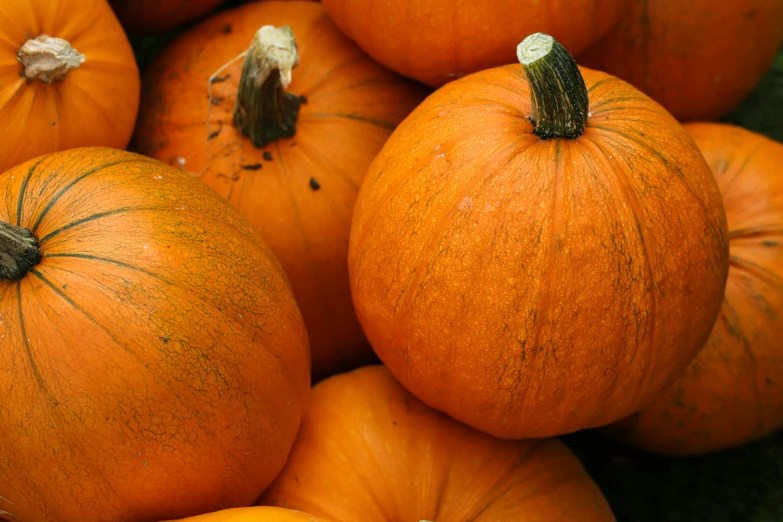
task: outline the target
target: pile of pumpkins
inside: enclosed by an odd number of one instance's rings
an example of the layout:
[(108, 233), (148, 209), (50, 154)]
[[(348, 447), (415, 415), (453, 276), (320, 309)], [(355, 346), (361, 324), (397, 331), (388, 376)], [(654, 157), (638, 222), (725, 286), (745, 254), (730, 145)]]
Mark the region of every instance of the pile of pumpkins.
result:
[[(557, 437), (590, 428), (654, 453), (695, 456), (740, 445), (783, 427), (783, 143), (716, 121), (739, 104), (767, 71), (783, 39), (783, 3), (773, 0), (667, 2), (484, 0), (469, 1), (251, 0), (218, 10), (220, 0), (3, 0), (0, 8), (0, 360), (0, 520), (25, 522), (288, 521), (614, 521), (612, 510), (578, 460)], [(165, 31), (191, 23), (141, 76), (127, 35)]]

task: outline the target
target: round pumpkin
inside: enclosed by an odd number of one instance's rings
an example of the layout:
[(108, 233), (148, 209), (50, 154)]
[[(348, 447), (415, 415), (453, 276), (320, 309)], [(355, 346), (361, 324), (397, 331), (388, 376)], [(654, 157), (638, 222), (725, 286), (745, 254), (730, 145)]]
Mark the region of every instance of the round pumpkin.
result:
[(545, 437), (608, 424), (637, 411), (673, 383), (704, 344), (717, 317), (727, 277), (728, 247), (726, 218), (717, 184), (691, 137), (662, 107), (628, 84), (604, 73), (577, 67), (568, 52), (548, 35), (534, 34), (518, 46), (522, 63), (487, 70), (447, 84), (429, 97), (396, 129), (370, 168), (357, 200), (349, 249), (350, 279), (358, 316), (373, 348), (401, 383), (424, 402), (476, 428), (500, 437)]
[(104, 148), (80, 148), (44, 156), (19, 165), (0, 176), (4, 204), (0, 205), (0, 405), (0, 497), (8, 500), (0, 505), (14, 520), (44, 522), (137, 522), (189, 516), (219, 509), (250, 505), (281, 469), (295, 437), (309, 390), (309, 358), (306, 332), (290, 288), (278, 262), (251, 226), (209, 188), (178, 170), (141, 155)]
[(731, 257), (728, 284), (719, 317), (707, 343), (676, 384), (645, 409), (608, 429), (618, 439), (653, 452), (683, 455), (700, 454), (718, 451), (746, 443), (783, 427), (783, 245), (783, 144), (741, 128), (718, 123), (693, 123), (685, 126), (702, 151), (716, 178), (722, 193), (728, 219)]
[[(327, 17), (320, 4), (309, 1), (268, 1), (248, 4), (213, 17), (179, 39), (153, 64), (144, 80), (143, 105), (136, 134), (139, 151), (190, 172), (227, 199), (259, 230), (287, 272), (310, 335), (315, 379), (374, 360), (373, 355), (354, 313), (348, 279), (347, 252), (353, 205), (367, 168), (396, 125), (423, 99), (427, 91), (379, 66), (345, 38)], [(263, 83), (255, 80), (268, 64), (271, 72)], [(230, 61), (250, 49), (247, 60)], [(274, 38), (274, 46), (263, 47), (266, 38)]]
[(39, 155), (81, 146), (103, 146), (125, 149), (130, 140), (139, 105), (140, 78), (133, 52), (125, 34), (105, 0), (3, 0), (0, 4), (0, 70), (0, 121), (4, 122), (0, 143), (0, 172)]
[(510, 522), (572, 520), (583, 522), (614, 521), (614, 517), (600, 490), (587, 474), (579, 461), (562, 442), (555, 439), (528, 441), (505, 441), (480, 433), (426, 406), (399, 385), (384, 366), (365, 367), (324, 380), (315, 386), (294, 447), (283, 471), (260, 499), (259, 503), (303, 510), (332, 520), (346, 522), (425, 521), (450, 522)]
[(727, 114), (749, 94), (772, 64), (783, 38), (783, 3), (779, 0), (740, 0), (736, 1), (687, 0), (678, 2), (662, 1), (629, 1), (620, 22), (602, 39), (577, 58), (580, 64), (607, 72), (628, 81), (660, 103), (680, 121), (716, 120)]
[(550, 0), (543, 2), (532, 0), (472, 0), (468, 2), (456, 2), (449, 0), (405, 0), (393, 2), (379, 2), (375, 0), (322, 0), (324, 7), (341, 30), (377, 61), (393, 70), (436, 88), (461, 76), (492, 67), (514, 62), (514, 49), (521, 35), (542, 31), (553, 35), (574, 52), (580, 52), (606, 34), (617, 21), (621, 8), (622, 0)]
[(236, 508), (223, 510), (196, 516), (181, 520), (178, 522), (328, 522), (323, 519), (317, 518), (302, 512), (298, 511), (272, 507), (247, 507), (243, 508)]
[(161, 33), (178, 28), (188, 23), (193, 22), (205, 16), (222, 4), (225, 0), (109, 0), (110, 5), (127, 31), (135, 35), (149, 35)]

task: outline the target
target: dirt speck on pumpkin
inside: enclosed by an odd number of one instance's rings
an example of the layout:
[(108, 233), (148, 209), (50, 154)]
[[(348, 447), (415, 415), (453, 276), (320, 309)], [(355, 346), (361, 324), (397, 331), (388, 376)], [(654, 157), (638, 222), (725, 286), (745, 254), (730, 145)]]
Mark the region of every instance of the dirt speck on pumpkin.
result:
[(269, 151), (263, 151), (263, 152), (262, 156), (265, 161), (271, 161), (274, 159)]
[(321, 186), (320, 184), (315, 178), (311, 177), (309, 181), (309, 185), (312, 190), (315, 191), (319, 190)]

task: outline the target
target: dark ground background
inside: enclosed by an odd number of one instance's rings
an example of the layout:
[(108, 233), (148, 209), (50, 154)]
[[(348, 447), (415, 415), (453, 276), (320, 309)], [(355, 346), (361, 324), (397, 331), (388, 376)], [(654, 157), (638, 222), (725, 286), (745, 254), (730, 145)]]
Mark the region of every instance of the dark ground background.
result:
[[(695, 458), (666, 458), (653, 456), (617, 444), (595, 432), (582, 432), (562, 438), (582, 460), (588, 471), (602, 489), (620, 522), (783, 522), (783, 434), (778, 433), (739, 448), (713, 455)], [(783, 48), (774, 66), (746, 101), (724, 120), (764, 134), (783, 143)], [(131, 39), (142, 72), (155, 57), (179, 32), (164, 35)], [(231, 8), (243, 0), (229, 0), (224, 8)]]

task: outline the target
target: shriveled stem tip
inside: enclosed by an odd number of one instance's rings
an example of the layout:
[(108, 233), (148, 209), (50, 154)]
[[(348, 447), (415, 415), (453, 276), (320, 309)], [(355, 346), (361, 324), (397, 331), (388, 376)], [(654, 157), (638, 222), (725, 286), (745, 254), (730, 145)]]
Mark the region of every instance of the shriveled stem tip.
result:
[(29, 80), (39, 80), (47, 84), (64, 79), (68, 72), (77, 69), (86, 61), (86, 57), (73, 48), (67, 40), (41, 35), (34, 38), (27, 40), (17, 52), (17, 59), (24, 67), (23, 76)]
[(243, 134), (251, 139), (255, 146), (260, 148), (271, 142), (281, 138), (292, 137), (296, 132), (296, 122), (302, 99), (285, 91), (291, 82), (293, 69), (299, 64), (299, 57), (293, 32), (289, 26), (276, 27), (269, 25), (260, 28), (256, 33), (246, 55), (240, 80), (234, 122)]
[(542, 33), (535, 33), (525, 38), (517, 47), (517, 56), (527, 76), (531, 89), (531, 121), (535, 126), (534, 133), (542, 139), (552, 139), (556, 138), (575, 139), (583, 134), (586, 125), (589, 101), (586, 85), (577, 64), (569, 52), (552, 36)]

